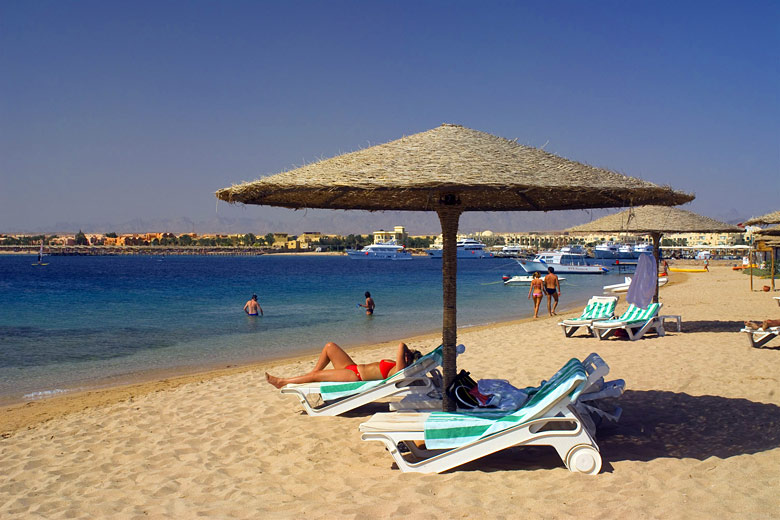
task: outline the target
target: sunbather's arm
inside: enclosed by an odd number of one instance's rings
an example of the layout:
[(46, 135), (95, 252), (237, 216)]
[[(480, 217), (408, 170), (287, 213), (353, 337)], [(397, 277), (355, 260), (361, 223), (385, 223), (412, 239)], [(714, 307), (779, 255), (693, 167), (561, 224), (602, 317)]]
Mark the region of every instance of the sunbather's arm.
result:
[(396, 365), (388, 372), (388, 377), (394, 374), (410, 365), (411, 356), (411, 352), (404, 342), (400, 342), (398, 348), (396, 359)]

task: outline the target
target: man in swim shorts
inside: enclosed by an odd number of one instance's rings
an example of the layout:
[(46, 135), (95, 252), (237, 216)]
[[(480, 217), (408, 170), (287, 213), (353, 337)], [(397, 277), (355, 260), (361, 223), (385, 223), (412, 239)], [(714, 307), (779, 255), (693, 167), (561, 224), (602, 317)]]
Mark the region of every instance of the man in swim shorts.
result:
[(263, 317), (263, 310), (260, 306), (257, 300), (257, 295), (253, 294), (251, 299), (248, 301), (246, 303), (243, 310), (250, 316), (257, 316), (259, 310), (259, 315)]
[[(548, 267), (548, 273), (544, 279), (544, 283), (547, 296), (548, 311), (552, 317), (555, 313), (559, 301), (560, 287), (559, 280), (552, 267)], [(555, 304), (551, 306), (552, 299), (554, 299)]]

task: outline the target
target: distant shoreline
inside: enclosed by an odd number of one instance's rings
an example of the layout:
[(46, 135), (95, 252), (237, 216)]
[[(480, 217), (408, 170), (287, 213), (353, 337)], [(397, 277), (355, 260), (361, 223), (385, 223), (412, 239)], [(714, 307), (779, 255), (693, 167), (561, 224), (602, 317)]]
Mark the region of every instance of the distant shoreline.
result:
[[(51, 246), (44, 246), (44, 256), (104, 256), (137, 255), (199, 256), (206, 255), (243, 256), (282, 255), (293, 256), (297, 255), (312, 256), (345, 256), (346, 252), (338, 251), (299, 251), (223, 246), (64, 246), (55, 245)], [(30, 245), (28, 246), (0, 246), (0, 255), (29, 255), (36, 256), (40, 250), (40, 245)], [(422, 250), (410, 250), (413, 256), (429, 256)]]

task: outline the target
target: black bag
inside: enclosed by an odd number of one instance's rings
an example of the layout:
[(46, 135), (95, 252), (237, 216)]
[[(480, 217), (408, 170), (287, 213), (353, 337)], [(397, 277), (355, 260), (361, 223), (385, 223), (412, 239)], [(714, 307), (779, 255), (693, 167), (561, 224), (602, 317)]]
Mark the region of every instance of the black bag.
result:
[(458, 408), (467, 409), (472, 409), (482, 407), (491, 406), (487, 404), (492, 396), (485, 396), (479, 392), (477, 382), (472, 379), (469, 372), (461, 370), (456, 376), (447, 390), (448, 395), (455, 401)]

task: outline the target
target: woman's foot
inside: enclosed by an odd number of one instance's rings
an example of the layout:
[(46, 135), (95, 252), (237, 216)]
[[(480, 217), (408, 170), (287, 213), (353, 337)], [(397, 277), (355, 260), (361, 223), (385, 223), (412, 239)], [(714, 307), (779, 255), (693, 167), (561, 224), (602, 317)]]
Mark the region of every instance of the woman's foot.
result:
[(285, 384), (282, 379), (279, 378), (271, 375), (267, 373), (265, 373), (265, 375), (267, 382), (271, 384), (277, 388), (277, 389), (281, 389)]

